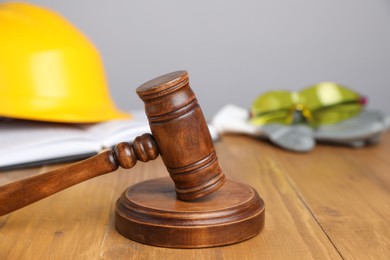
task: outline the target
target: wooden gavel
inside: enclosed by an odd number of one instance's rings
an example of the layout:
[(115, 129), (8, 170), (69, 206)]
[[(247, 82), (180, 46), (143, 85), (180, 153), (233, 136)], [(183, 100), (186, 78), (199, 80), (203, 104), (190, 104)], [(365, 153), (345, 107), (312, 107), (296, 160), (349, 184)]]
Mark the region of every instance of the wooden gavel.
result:
[(112, 150), (107, 150), (95, 156), (68, 166), (12, 183), (0, 187), (0, 216), (14, 211), (69, 187), (97, 176), (117, 170), (119, 166), (127, 169), (133, 167), (137, 160), (145, 162), (154, 159), (160, 154), (174, 184), (177, 198), (184, 201), (190, 201), (202, 197), (219, 189), (225, 181), (225, 177), (219, 165), (208, 127), (196, 98), (189, 85), (188, 73), (184, 71), (179, 71), (164, 75), (149, 81), (137, 88), (137, 93), (145, 104), (145, 109), (153, 135), (145, 134), (136, 138), (132, 144), (124, 142), (120, 143)]

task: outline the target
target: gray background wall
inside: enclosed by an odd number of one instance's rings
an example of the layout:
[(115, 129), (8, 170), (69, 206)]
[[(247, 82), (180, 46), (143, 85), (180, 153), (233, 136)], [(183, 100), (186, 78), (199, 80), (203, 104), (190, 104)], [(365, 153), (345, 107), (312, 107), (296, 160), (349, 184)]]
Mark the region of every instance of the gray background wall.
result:
[(355, 89), (369, 98), (369, 107), (379, 109), (390, 115), (390, 0), (330, 0), (324, 1), (302, 0), (249, 0), (231, 1), (141, 0), (137, 1), (69, 0), (65, 1), (31, 0), (29, 2), (55, 9), (78, 27), (95, 43), (103, 57), (113, 99), (119, 107), (125, 110), (142, 108), (142, 104), (135, 93), (135, 88), (144, 82), (159, 75), (176, 70), (184, 69), (189, 71), (192, 87), (195, 91), (206, 115), (209, 120), (226, 102), (248, 107), (256, 95), (271, 89), (298, 90), (311, 84), (323, 81), (334, 81)]

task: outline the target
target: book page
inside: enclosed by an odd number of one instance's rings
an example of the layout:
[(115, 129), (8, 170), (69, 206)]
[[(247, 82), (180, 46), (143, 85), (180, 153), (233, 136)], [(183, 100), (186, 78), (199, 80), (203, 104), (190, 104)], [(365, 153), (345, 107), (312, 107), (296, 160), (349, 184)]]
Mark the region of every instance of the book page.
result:
[(83, 129), (92, 137), (100, 141), (102, 148), (109, 148), (121, 142), (132, 142), (136, 137), (145, 133), (150, 133), (150, 129), (148, 121), (144, 111), (130, 111), (133, 117), (128, 120), (113, 120), (92, 125), (85, 125), (79, 126)]
[(92, 136), (88, 135), (83, 129), (76, 125), (70, 124), (50, 123), (29, 121), (8, 119), (0, 119), (0, 167), (20, 163), (24, 163), (39, 160), (45, 160), (73, 155), (90, 153), (99, 151), (101, 146), (97, 140)]

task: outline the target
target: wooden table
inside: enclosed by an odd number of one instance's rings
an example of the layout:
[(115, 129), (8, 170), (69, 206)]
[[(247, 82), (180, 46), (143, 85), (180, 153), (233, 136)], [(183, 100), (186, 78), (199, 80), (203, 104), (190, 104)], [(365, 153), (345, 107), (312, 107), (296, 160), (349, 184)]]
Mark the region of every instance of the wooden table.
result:
[[(357, 149), (327, 145), (317, 145), (312, 152), (305, 154), (298, 154), (279, 149), (266, 142), (242, 136), (225, 136), (216, 145), (220, 164), (229, 178), (236, 179), (251, 185), (259, 192), (266, 204), (266, 223), (262, 234), (241, 243), (223, 247), (200, 249), (169, 249), (149, 246), (128, 240), (117, 233), (114, 227), (114, 204), (119, 195), (130, 185), (148, 179), (166, 176), (166, 171), (160, 159), (145, 164), (140, 162), (135, 168), (128, 171), (121, 169), (114, 173), (99, 177), (75, 186), (13, 213), (0, 217), (0, 259), (216, 259), (390, 259), (390, 207), (389, 203), (390, 175), (390, 133), (385, 133), (378, 145)], [(0, 173), (0, 184), (4, 184), (29, 176), (45, 172), (60, 165), (12, 171)]]

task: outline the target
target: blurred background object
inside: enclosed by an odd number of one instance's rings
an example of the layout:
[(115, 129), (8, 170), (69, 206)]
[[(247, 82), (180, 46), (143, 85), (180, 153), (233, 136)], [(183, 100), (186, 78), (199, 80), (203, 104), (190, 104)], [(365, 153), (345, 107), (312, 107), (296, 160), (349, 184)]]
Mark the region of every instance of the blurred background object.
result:
[(12, 118), (71, 123), (93, 123), (112, 119), (129, 118), (129, 115), (117, 110), (110, 97), (103, 65), (98, 51), (94, 46), (79, 30), (58, 14), (50, 10), (35, 5), (23, 3), (1, 3), (0, 9), (0, 116)]
[(206, 117), (210, 119), (224, 104), (231, 103), (244, 107), (251, 103), (256, 95), (272, 89), (296, 90), (315, 83), (330, 80), (346, 86), (352, 86), (358, 93), (363, 93), (370, 98), (369, 106), (389, 114), (390, 110), (388, 103), (390, 75), (389, 71), (390, 65), (390, 0), (369, 1), (357, 0), (336, 1), (285, 0), (201, 1), (158, 0), (144, 1), (71, 0), (65, 1), (31, 0), (29, 2), (49, 7), (59, 12), (84, 32), (96, 45), (103, 57), (113, 98), (120, 108), (125, 110), (142, 108), (142, 104), (133, 93), (133, 89), (153, 76), (183, 68), (190, 72), (192, 86), (196, 92)]
[(287, 124), (296, 124), (300, 123), (307, 124), (313, 127), (322, 125), (335, 124), (344, 120), (352, 118), (360, 113), (367, 103), (367, 98), (348, 88), (332, 82), (322, 82), (297, 91), (280, 91), (276, 90), (267, 92), (260, 95), (252, 102), (251, 109), (251, 121), (253, 124), (260, 125), (272, 123)]
[(243, 108), (232, 104), (227, 104), (221, 108), (213, 118), (211, 124), (218, 134), (244, 134), (259, 138), (268, 140), (275, 145), (288, 150), (296, 152), (307, 152), (312, 150), (315, 146), (316, 142), (323, 142), (352, 147), (359, 148), (378, 143), (381, 135), (390, 129), (390, 116), (386, 115), (379, 111), (363, 109), (352, 117), (344, 119), (335, 123), (317, 124), (313, 125), (306, 122), (299, 121), (288, 124), (284, 122), (269, 122), (260, 124), (251, 120), (252, 115), (247, 108)]

